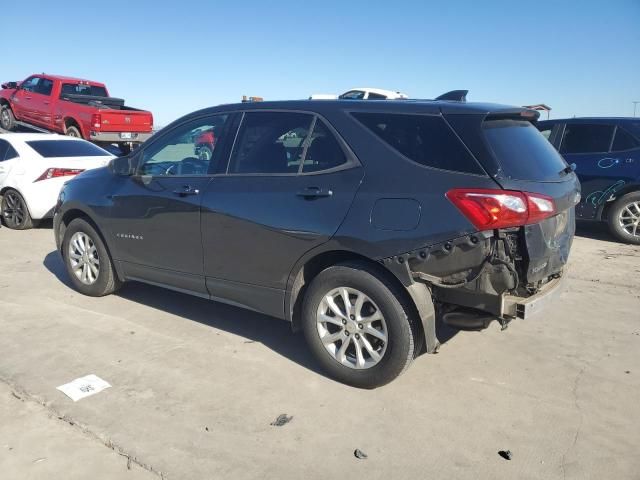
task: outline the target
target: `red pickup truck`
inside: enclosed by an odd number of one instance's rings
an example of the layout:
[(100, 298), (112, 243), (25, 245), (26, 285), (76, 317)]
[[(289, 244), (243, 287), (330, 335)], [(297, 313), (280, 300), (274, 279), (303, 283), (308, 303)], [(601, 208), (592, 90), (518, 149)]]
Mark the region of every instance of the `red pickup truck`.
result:
[(31, 76), (21, 82), (6, 82), (0, 91), (0, 127), (9, 131), (20, 125), (82, 138), (97, 143), (119, 144), (125, 150), (133, 144), (142, 143), (152, 135), (153, 119), (151, 112), (124, 106), (124, 100), (109, 96), (106, 86), (101, 83), (73, 78), (43, 74)]

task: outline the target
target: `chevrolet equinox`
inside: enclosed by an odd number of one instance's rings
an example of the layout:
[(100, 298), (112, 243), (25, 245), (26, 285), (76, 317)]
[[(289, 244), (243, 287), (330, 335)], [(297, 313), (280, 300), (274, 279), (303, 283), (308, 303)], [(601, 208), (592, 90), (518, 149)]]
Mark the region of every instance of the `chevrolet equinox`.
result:
[(394, 101), (310, 100), (224, 105), (195, 112), (173, 122), (129, 155), (112, 160), (108, 166), (82, 173), (63, 187), (54, 213), (54, 237), (74, 287), (84, 294), (98, 297), (116, 291), (126, 280), (140, 281), (231, 304), (290, 321), (294, 329), (303, 331), (312, 354), (331, 377), (354, 386), (371, 389), (389, 382), (401, 374), (418, 354), (437, 351), (436, 320), (459, 327), (482, 328), (496, 318), (504, 328), (513, 318), (527, 319), (558, 292), (574, 234), (574, 205), (581, 199), (576, 174), (533, 124), (538, 113), (522, 108), (460, 101), (398, 100)]

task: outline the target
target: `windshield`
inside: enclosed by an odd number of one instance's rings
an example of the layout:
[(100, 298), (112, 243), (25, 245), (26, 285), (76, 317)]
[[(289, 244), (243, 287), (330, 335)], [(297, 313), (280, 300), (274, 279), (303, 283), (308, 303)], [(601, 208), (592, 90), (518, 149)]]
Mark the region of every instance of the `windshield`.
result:
[(112, 156), (109, 152), (91, 143), (81, 140), (39, 140), (35, 141), (28, 141), (25, 143), (40, 155), (45, 158), (62, 157), (78, 157), (101, 156)]
[(556, 181), (560, 179), (561, 173), (568, 165), (550, 143), (530, 122), (521, 120), (502, 119), (483, 122), (483, 130), (490, 147), (501, 167), (504, 175), (512, 179), (536, 181)]
[(95, 96), (108, 97), (107, 92), (105, 87), (101, 86), (97, 86), (82, 84), (67, 84), (62, 85), (61, 95), (78, 95)]

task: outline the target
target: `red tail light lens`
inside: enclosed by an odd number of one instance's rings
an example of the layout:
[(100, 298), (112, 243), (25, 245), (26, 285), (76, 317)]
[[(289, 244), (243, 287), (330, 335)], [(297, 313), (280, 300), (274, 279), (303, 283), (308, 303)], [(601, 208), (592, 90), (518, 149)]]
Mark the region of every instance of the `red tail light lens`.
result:
[(84, 169), (78, 169), (56, 168), (49, 168), (43, 172), (43, 174), (38, 177), (34, 182), (36, 182), (53, 178), (72, 176), (76, 175), (84, 171)]
[(101, 128), (102, 123), (100, 114), (92, 114), (91, 117), (91, 124), (93, 128), (97, 129)]
[(555, 205), (553, 199), (543, 195), (517, 191), (484, 189), (454, 189), (447, 192), (446, 196), (467, 218), (478, 230), (488, 230), (521, 226), (538, 222), (555, 214)]

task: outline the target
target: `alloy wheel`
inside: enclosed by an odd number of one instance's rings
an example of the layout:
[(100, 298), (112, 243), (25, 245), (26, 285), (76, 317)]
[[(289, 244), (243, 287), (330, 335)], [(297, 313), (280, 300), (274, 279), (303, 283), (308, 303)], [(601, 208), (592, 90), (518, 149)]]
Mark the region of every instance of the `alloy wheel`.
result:
[(8, 129), (7, 128), (10, 123), (10, 119), (9, 114), (6, 108), (5, 109), (4, 107), (0, 113), (0, 123), (4, 129)]
[(619, 225), (629, 234), (635, 237), (640, 237), (640, 201), (632, 202), (623, 207), (618, 217)]
[(27, 214), (26, 206), (21, 198), (17, 193), (10, 191), (5, 194), (3, 198), (3, 203), (4, 203), (2, 211), (3, 216), (6, 223), (9, 228), (18, 228), (22, 226), (26, 220)]
[(387, 325), (380, 309), (367, 295), (357, 289), (346, 287), (339, 287), (328, 292), (323, 298), (318, 307), (316, 317), (316, 326), (319, 337), (327, 352), (337, 361), (343, 365), (353, 369), (365, 369), (370, 368), (379, 363), (385, 355), (388, 342), (388, 336)]
[(70, 239), (68, 250), (68, 258), (74, 275), (85, 285), (92, 285), (97, 281), (100, 270), (100, 263), (97, 249), (95, 244), (91, 238), (84, 232), (76, 232)]

